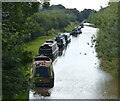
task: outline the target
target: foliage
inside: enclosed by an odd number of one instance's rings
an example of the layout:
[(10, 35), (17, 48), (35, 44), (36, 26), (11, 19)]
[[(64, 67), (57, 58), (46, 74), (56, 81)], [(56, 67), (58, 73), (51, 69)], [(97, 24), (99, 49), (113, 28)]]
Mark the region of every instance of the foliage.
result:
[(53, 5), (51, 6), (47, 9), (43, 9), (40, 11), (47, 13), (45, 12), (60, 14), (60, 13), (64, 15), (68, 15), (68, 19), (73, 22), (78, 21), (79, 22), (83, 21), (83, 20), (88, 18), (88, 16), (92, 13), (97, 11), (89, 9), (84, 9), (83, 11), (79, 12), (76, 8), (72, 9), (68, 9), (63, 6), (64, 5), (58, 4), (60, 5)]
[(117, 69), (117, 65), (118, 53), (118, 46), (119, 48), (118, 43), (118, 3), (116, 2), (117, 3), (113, 2), (115, 3), (109, 3), (109, 6), (105, 8), (103, 8), (98, 12), (90, 15), (89, 20), (90, 22), (95, 24), (99, 29), (99, 31), (97, 35), (96, 44), (96, 50), (98, 54), (98, 57), (101, 58), (101, 66), (108, 68), (113, 68)]
[(70, 25), (65, 28), (66, 32), (67, 32), (71, 33), (72, 29), (78, 26), (79, 26), (79, 22), (78, 24), (72, 23)]
[[(12, 99), (19, 95), (18, 94), (22, 93), (26, 90), (28, 89), (29, 81), (29, 77), (26, 71), (29, 70), (30, 65), (29, 64), (32, 60), (31, 53), (25, 50), (23, 45), (25, 40), (28, 40), (25, 38), (29, 37), (29, 33), (28, 32), (32, 29), (26, 28), (29, 26), (25, 26), (29, 23), (27, 22), (26, 21), (27, 17), (31, 15), (38, 10), (39, 3), (34, 3), (28, 2), (24, 3), (20, 2), (3, 2), (2, 5), (2, 32), (3, 30), (2, 35), (2, 64), (3, 70), (2, 75), (3, 73), (2, 84), (2, 95), (3, 99)], [(28, 22), (31, 23), (32, 23), (32, 21)]]
[[(25, 22), (24, 27), (25, 29), (29, 29), (30, 30), (25, 30), (27, 31), (23, 34), (27, 37), (24, 37), (24, 42), (26, 42), (36, 39), (36, 37), (44, 35), (41, 33), (44, 33), (44, 28), (43, 27), (39, 27), (41, 26), (34, 20), (30, 17), (29, 16), (26, 20), (26, 24)], [(26, 34), (28, 35), (25, 35)]]
[(62, 9), (64, 10), (66, 8), (62, 5), (61, 4), (57, 5), (51, 5), (49, 8), (49, 10)]
[[(38, 36), (48, 35), (48, 31), (49, 32), (51, 29), (58, 30), (64, 30), (65, 27), (69, 24), (69, 20), (67, 18), (69, 17), (67, 15), (59, 14), (54, 14), (50, 15), (52, 14), (45, 12), (47, 13), (40, 12), (39, 12), (35, 13), (35, 14), (31, 16), (31, 18), (35, 23), (36, 21), (38, 25), (40, 30), (39, 31), (34, 33), (35, 34), (33, 35), (38, 34)], [(53, 34), (51, 33), (49, 33), (49, 34)]]
[(50, 4), (49, 2), (44, 2), (42, 5), (44, 9), (45, 9), (49, 8)]
[(81, 13), (84, 19), (88, 19), (88, 18), (91, 13), (95, 13), (97, 12), (93, 9), (94, 10), (90, 9), (83, 9), (85, 10), (81, 11)]

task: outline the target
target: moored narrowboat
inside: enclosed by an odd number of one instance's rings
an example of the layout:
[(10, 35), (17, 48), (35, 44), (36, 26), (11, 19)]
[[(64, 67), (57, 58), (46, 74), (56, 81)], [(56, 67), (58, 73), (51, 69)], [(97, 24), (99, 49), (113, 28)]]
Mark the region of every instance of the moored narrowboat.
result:
[(70, 43), (71, 42), (70, 33), (63, 33), (64, 38), (65, 36), (66, 43)]
[(56, 38), (59, 38), (64, 37), (67, 45), (69, 43), (71, 42), (70, 33), (59, 33)]
[(45, 44), (44, 42), (44, 44), (40, 46), (39, 51), (39, 55), (43, 55), (47, 56), (52, 59), (53, 62), (58, 56), (58, 49), (57, 42), (53, 40), (47, 40)]
[(74, 35), (81, 34), (82, 33), (81, 28), (75, 28), (73, 29), (71, 34)]
[(38, 87), (53, 87), (54, 85), (54, 72), (53, 68), (52, 61), (49, 57), (45, 56), (36, 56), (38, 57), (34, 58), (34, 60), (32, 72), (32, 77), (34, 81), (35, 86)]
[(61, 37), (57, 36), (55, 40), (56, 41), (59, 48), (64, 47), (66, 46), (66, 42), (64, 37)]

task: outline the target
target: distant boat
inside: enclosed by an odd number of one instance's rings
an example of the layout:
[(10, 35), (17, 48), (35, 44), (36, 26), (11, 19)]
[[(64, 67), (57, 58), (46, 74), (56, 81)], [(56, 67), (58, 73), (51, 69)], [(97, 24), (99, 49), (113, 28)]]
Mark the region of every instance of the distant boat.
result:
[(59, 48), (61, 47), (65, 47), (66, 45), (65, 37), (58, 36), (55, 38), (55, 42), (56, 41)]
[(80, 28), (84, 28), (84, 22), (85, 21), (81, 22), (80, 26), (82, 27)]
[(71, 42), (70, 33), (60, 33), (56, 36), (59, 37), (64, 37), (67, 44)]
[(81, 28), (75, 28), (73, 29), (71, 34), (74, 35), (81, 34), (82, 33)]

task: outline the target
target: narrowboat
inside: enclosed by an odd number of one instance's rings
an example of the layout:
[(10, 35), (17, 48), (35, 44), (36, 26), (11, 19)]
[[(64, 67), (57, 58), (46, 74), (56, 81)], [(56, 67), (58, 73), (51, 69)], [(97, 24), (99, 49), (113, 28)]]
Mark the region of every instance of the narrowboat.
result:
[(54, 85), (54, 72), (53, 68), (52, 61), (49, 57), (45, 56), (36, 56), (38, 57), (34, 58), (34, 60), (32, 72), (32, 77), (34, 81), (35, 86), (38, 87), (53, 87)]
[(83, 27), (84, 29), (84, 21), (82, 21), (80, 25), (82, 29)]
[(56, 41), (59, 48), (61, 47), (65, 47), (66, 46), (66, 42), (64, 37), (61, 37), (57, 36), (55, 40)]
[(59, 33), (57, 37), (64, 37), (67, 44), (71, 42), (70, 34), (68, 33)]
[(71, 41), (70, 34), (68, 33), (63, 33), (64, 38), (65, 36), (66, 43), (70, 43)]
[(79, 32), (80, 35), (82, 33), (81, 26), (78, 26), (77, 28)]
[(59, 56), (62, 56), (63, 54), (64, 48), (59, 48)]
[(58, 56), (58, 52), (59, 52), (57, 44), (57, 42), (53, 40), (47, 40), (44, 44), (40, 46), (39, 51), (39, 55), (43, 55), (47, 56), (52, 59), (53, 62)]
[(74, 35), (82, 33), (81, 29), (75, 28), (73, 29), (71, 34)]

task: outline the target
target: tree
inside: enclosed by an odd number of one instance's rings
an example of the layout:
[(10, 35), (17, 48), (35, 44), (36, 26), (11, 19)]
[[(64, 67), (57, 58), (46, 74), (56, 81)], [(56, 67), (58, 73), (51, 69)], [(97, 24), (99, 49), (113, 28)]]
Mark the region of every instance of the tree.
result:
[(116, 69), (117, 71), (117, 62), (119, 57), (118, 54), (118, 47), (119, 49), (118, 40), (118, 21), (119, 17), (118, 13), (119, 9), (118, 10), (119, 3), (115, 2), (114, 3), (110, 2), (108, 7), (102, 8), (96, 13), (95, 13), (91, 15), (90, 16), (88, 20), (92, 23), (99, 28), (99, 31), (97, 35), (96, 42), (96, 50), (98, 54), (98, 57), (101, 58), (101, 66), (106, 67), (106, 66), (112, 68)]
[(42, 6), (44, 7), (42, 8), (48, 9), (50, 5), (50, 3), (48, 2), (44, 2)]
[(25, 29), (25, 25), (27, 17), (31, 15), (38, 10), (39, 3), (25, 2), (3, 2), (2, 5), (2, 47), (2, 65), (3, 69), (2, 74), (2, 95), (3, 99), (7, 99), (14, 98), (20, 93), (22, 93), (26, 90), (28, 89), (29, 81), (29, 77), (28, 77), (26, 72), (29, 68), (29, 63), (33, 61), (32, 60), (31, 53), (25, 50), (24, 45), (24, 39), (27, 37), (25, 36), (29, 37), (29, 33), (27, 33), (29, 29)]
[(97, 11), (90, 9), (85, 9), (82, 11), (81, 12), (84, 19), (87, 19), (91, 13), (95, 13)]

